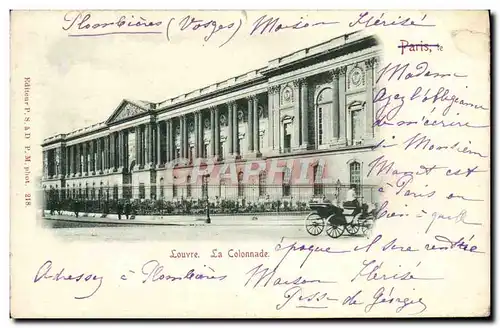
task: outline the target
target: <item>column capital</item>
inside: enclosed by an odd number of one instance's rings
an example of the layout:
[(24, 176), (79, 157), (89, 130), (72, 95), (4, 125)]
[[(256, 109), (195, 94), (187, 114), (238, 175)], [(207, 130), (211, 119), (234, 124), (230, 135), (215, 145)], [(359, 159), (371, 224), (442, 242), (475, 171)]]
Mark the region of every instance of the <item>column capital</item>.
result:
[(249, 101), (253, 101), (257, 99), (257, 95), (255, 94), (251, 95), (250, 95), (245, 98)]
[(370, 58), (364, 61), (365, 65), (369, 68), (373, 68), (376, 64), (378, 60), (376, 57), (371, 57), (373, 58)]
[(308, 81), (307, 77), (302, 77), (304, 78), (299, 78), (298, 81), (299, 82), (301, 86), (306, 86), (308, 85)]
[(276, 94), (279, 93), (280, 87), (279, 85), (273, 85), (269, 87), (268, 88), (268, 93), (272, 94)]
[(298, 88), (300, 86), (301, 80), (302, 79), (295, 79), (297, 80), (293, 80), (292, 83), (292, 84), (294, 88)]

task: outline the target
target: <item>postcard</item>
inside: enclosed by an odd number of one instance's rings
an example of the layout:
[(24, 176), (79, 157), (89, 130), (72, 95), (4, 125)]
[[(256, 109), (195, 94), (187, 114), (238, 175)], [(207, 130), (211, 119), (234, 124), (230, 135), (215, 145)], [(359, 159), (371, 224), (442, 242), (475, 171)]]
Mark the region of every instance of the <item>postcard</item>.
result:
[(11, 233), (11, 316), (15, 318), (378, 318), (485, 317), (491, 316), (490, 238), (490, 20), (489, 11), (374, 11), (370, 10), (290, 11), (159, 11), (89, 10), (19, 11), (11, 11)]

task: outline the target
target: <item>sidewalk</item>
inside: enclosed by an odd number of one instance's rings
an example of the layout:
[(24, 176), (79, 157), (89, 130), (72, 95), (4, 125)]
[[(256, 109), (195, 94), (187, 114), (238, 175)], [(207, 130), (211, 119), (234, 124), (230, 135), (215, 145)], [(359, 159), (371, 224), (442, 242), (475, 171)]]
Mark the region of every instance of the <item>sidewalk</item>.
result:
[(87, 217), (80, 215), (77, 219), (73, 213), (65, 212), (61, 215), (51, 215), (47, 210), (44, 214), (44, 219), (51, 220), (55, 220), (90, 223), (116, 224), (125, 225), (129, 224), (136, 225), (155, 225), (188, 226), (202, 226), (206, 225), (217, 226), (240, 226), (244, 225), (261, 226), (303, 226), (306, 215), (293, 215), (289, 216), (265, 215), (259, 216), (259, 214), (230, 216), (217, 215), (211, 216), (211, 224), (205, 223), (206, 217), (202, 215), (186, 216), (167, 215), (163, 216), (137, 216), (131, 220), (126, 220), (124, 215), (120, 221), (116, 214), (110, 214), (105, 218), (101, 218), (99, 214), (95, 214), (89, 213)]

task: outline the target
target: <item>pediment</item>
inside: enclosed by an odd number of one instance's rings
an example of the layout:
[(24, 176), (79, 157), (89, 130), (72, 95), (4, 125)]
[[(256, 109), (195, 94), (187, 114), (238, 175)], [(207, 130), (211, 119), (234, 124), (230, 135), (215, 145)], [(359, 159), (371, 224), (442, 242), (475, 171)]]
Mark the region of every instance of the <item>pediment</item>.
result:
[(108, 119), (106, 122), (108, 124), (117, 122), (125, 120), (132, 117), (138, 116), (145, 113), (148, 113), (148, 109), (145, 108), (139, 105), (127, 100), (123, 100)]

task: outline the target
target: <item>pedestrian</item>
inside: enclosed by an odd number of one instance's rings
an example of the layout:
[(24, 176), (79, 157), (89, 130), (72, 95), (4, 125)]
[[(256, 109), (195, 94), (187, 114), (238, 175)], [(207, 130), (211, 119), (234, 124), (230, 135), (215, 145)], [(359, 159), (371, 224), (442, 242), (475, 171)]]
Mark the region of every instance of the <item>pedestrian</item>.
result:
[(78, 200), (75, 200), (74, 205), (74, 209), (75, 215), (78, 219), (79, 215), (79, 207), (80, 205)]
[(358, 208), (359, 206), (359, 202), (357, 198), (356, 187), (355, 185), (351, 185), (350, 189), (348, 190), (346, 194), (346, 198), (344, 203), (344, 207), (353, 207)]
[(123, 204), (119, 201), (118, 200), (117, 209), (118, 219), (121, 220), (121, 216), (123, 211)]
[(126, 219), (127, 220), (129, 220), (129, 216), (131, 211), (130, 212), (131, 208), (131, 205), (129, 201), (128, 200), (125, 204), (125, 210), (124, 208)]

